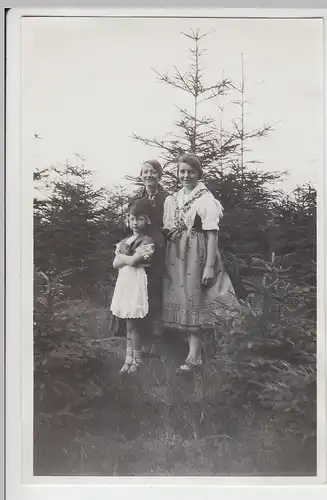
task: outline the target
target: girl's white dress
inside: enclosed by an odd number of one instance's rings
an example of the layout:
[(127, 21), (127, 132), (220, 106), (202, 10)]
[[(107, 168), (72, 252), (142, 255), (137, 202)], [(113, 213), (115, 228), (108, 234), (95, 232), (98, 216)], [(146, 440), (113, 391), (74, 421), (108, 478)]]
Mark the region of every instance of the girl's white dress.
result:
[[(145, 268), (146, 264), (141, 264), (136, 267), (126, 265), (119, 270), (117, 279), (111, 304), (111, 311), (116, 317), (126, 319), (140, 319), (145, 318), (149, 311), (148, 280)], [(135, 249), (132, 254), (142, 251), (145, 261), (149, 261), (154, 252), (154, 245), (149, 237), (140, 240), (140, 244)], [(116, 249), (116, 255), (122, 254), (122, 243), (132, 245), (138, 237), (132, 236), (117, 244)]]

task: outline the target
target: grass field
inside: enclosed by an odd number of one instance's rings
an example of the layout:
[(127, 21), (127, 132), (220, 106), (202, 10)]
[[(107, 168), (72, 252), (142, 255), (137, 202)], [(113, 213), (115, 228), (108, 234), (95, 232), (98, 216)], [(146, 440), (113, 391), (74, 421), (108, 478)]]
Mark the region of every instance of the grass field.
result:
[(108, 476), (159, 475), (200, 476), (221, 475), (227, 476), (256, 475), (302, 475), (307, 476), (316, 474), (315, 439), (302, 439), (289, 422), (285, 427), (272, 411), (254, 404), (246, 393), (234, 397), (232, 384), (224, 367), (229, 359), (219, 354), (215, 360), (207, 364), (202, 374), (196, 374), (184, 379), (175, 375), (175, 369), (184, 358), (185, 345), (168, 338), (160, 346), (161, 359), (150, 359), (143, 365), (139, 374), (132, 376), (122, 376), (118, 373), (123, 361), (124, 351), (124, 338), (99, 338), (95, 335), (96, 352), (101, 353), (89, 364), (86, 372), (81, 369), (74, 375), (64, 369), (57, 371), (56, 379), (71, 389), (74, 394), (71, 404), (61, 412), (56, 411), (55, 393), (46, 394), (41, 403), (35, 400), (35, 432), (34, 465), (35, 475), (95, 475)]

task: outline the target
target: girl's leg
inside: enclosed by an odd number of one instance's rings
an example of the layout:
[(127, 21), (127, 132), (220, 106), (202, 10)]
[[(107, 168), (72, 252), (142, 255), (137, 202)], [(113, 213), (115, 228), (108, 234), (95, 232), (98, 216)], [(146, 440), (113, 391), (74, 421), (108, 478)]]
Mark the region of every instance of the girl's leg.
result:
[(135, 373), (138, 369), (139, 367), (142, 363), (142, 340), (140, 332), (139, 325), (136, 320), (131, 320), (132, 326), (131, 330), (131, 334), (133, 350), (133, 362), (129, 370), (129, 373)]
[(130, 320), (126, 320), (127, 333), (126, 348), (126, 352), (125, 361), (123, 366), (120, 371), (120, 373), (122, 373), (127, 372), (130, 368), (133, 362), (133, 354), (132, 333), (132, 325)]

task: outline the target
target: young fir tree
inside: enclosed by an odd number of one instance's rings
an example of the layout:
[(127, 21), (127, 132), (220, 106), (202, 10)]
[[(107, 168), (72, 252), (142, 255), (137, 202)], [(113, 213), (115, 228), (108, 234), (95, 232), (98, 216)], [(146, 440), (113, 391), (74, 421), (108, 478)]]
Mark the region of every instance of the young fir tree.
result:
[(231, 87), (231, 82), (225, 78), (210, 84), (206, 83), (202, 66), (202, 59), (206, 51), (200, 46), (207, 33), (201, 34), (199, 30), (192, 30), (188, 33), (181, 34), (191, 40), (192, 45), (189, 49), (189, 69), (183, 73), (178, 67), (174, 66), (174, 71), (172, 75), (155, 71), (159, 81), (187, 95), (190, 103), (188, 110), (177, 105), (181, 117), (175, 122), (176, 132), (168, 133), (165, 139), (148, 138), (133, 134), (134, 138), (141, 141), (148, 146), (156, 148), (163, 163), (164, 177), (164, 184), (171, 189), (176, 189), (178, 182), (176, 175), (176, 163), (180, 155), (185, 152), (194, 152), (199, 158), (203, 166), (205, 176), (213, 164), (218, 164), (221, 157), (230, 154), (235, 147), (231, 138), (220, 137), (221, 143), (217, 134), (215, 119), (202, 112), (204, 104), (226, 94)]
[(317, 192), (315, 188), (309, 184), (297, 187), (290, 195), (285, 195), (276, 208), (276, 219), (278, 226), (278, 232), (277, 237), (279, 254), (284, 255), (284, 259), (287, 264), (292, 266), (294, 277), (300, 284), (315, 287), (316, 283), (316, 214)]
[[(75, 295), (85, 294), (102, 273), (101, 266), (98, 256), (104, 225), (103, 221), (104, 211), (103, 203), (104, 189), (94, 189), (91, 180), (91, 172), (87, 170), (83, 164), (67, 164), (62, 168), (53, 166), (47, 170), (47, 179), (43, 176), (44, 186), (48, 191), (43, 201), (36, 197), (34, 201), (34, 209), (35, 265), (48, 274), (55, 276), (64, 272), (69, 274), (68, 282)], [(38, 172), (33, 178), (37, 181), (43, 181)]]
[[(164, 164), (163, 182), (167, 188), (173, 191), (177, 189), (178, 183), (176, 176), (176, 163), (181, 153), (193, 151), (201, 160), (204, 172), (203, 180), (211, 191), (221, 202), (225, 210), (220, 237), (220, 245), (225, 255), (225, 263), (230, 262), (229, 270), (231, 274), (237, 272), (235, 260), (244, 259), (248, 264), (253, 256), (270, 257), (273, 247), (272, 223), (270, 210), (275, 196), (270, 186), (282, 179), (283, 173), (261, 171), (247, 156), (252, 140), (265, 137), (271, 129), (268, 125), (249, 131), (246, 126), (246, 108), (244, 68), (242, 63), (241, 82), (235, 84), (226, 78), (216, 81), (211, 84), (206, 82), (202, 62), (205, 52), (202, 47), (203, 39), (208, 35), (192, 30), (188, 33), (182, 33), (192, 44), (189, 50), (190, 66), (185, 73), (175, 66), (172, 75), (156, 72), (160, 81), (188, 96), (190, 104), (188, 109), (179, 107), (180, 119), (174, 124), (177, 130), (166, 135), (164, 139), (142, 137), (134, 133), (134, 138), (156, 149)], [(229, 127), (223, 127), (218, 112), (210, 116), (204, 113), (205, 102), (211, 101), (212, 105), (210, 109), (218, 109), (217, 102), (221, 105), (223, 99), (231, 99), (240, 109), (240, 116), (233, 117)]]

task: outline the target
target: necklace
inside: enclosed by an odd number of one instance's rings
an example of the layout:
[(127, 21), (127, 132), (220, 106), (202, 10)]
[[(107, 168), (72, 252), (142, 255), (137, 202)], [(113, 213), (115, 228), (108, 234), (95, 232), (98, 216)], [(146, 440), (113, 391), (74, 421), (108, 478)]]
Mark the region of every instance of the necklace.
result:
[(146, 194), (148, 198), (154, 207), (155, 203), (158, 193), (158, 187), (155, 192), (151, 193), (150, 193), (146, 191)]

